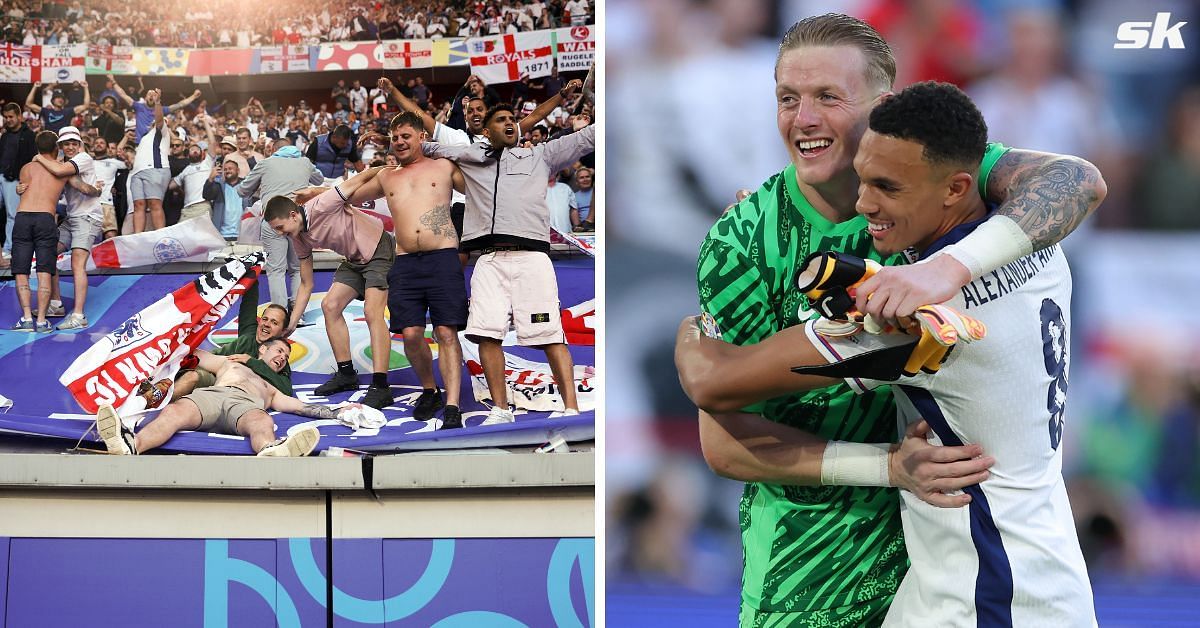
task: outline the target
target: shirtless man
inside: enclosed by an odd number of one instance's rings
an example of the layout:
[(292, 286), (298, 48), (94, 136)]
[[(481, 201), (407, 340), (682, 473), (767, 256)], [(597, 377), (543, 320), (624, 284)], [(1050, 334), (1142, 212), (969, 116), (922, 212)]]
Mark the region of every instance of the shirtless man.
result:
[[(393, 154), (399, 159), (401, 169), (384, 169), (375, 179), (359, 188), (351, 197), (351, 202), (358, 203), (386, 196), (393, 220), (396, 239), (396, 257), (388, 276), (388, 306), (391, 316), (390, 331), (403, 333), (405, 355), (419, 378), (423, 391), (416, 404), (413, 418), (426, 422), (444, 405), (442, 429), (462, 427), (459, 403), (462, 358), (457, 334), (467, 323), (467, 297), (464, 273), (458, 258), (458, 235), (451, 221), (451, 189), (462, 191), (466, 185), (461, 172), (450, 160), (425, 158), (420, 147), (428, 133), (420, 115), (404, 111), (390, 122), (390, 137)], [(427, 311), (434, 328), (434, 336), (439, 348), (439, 366), (446, 392), (445, 401), (436, 386), (432, 365), (432, 353), (424, 337)]]
[(124, 426), (111, 405), (102, 406), (97, 415), (97, 427), (109, 453), (125, 455), (138, 454), (160, 446), (182, 429), (247, 436), (257, 456), (307, 456), (315, 448), (320, 436), (317, 428), (309, 426), (276, 440), (273, 418), (266, 410), (271, 409), (312, 418), (336, 420), (341, 412), (358, 404), (338, 410), (325, 406), (304, 403), (279, 391), (258, 374), (262, 371), (280, 373), (288, 363), (289, 345), (282, 337), (274, 337), (259, 345), (257, 358), (241, 362), (230, 356), (220, 356), (204, 351), (196, 351), (200, 367), (216, 374), (215, 386), (198, 389), (165, 407), (159, 416), (135, 434)]
[[(14, 331), (47, 333), (52, 329), (46, 317), (52, 289), (52, 279), (57, 256), (58, 230), (55, 220), (56, 205), (67, 180), (58, 178), (39, 163), (31, 162), (22, 167), (18, 178), (23, 191), (13, 227), (12, 271), (16, 280), (18, 297), (24, 316), (12, 327)], [(58, 149), (56, 132), (42, 131), (35, 136), (35, 144), (38, 154), (51, 160), (56, 159)], [(38, 295), (36, 324), (31, 308), (31, 291), (29, 278), (35, 251), (37, 255)]]

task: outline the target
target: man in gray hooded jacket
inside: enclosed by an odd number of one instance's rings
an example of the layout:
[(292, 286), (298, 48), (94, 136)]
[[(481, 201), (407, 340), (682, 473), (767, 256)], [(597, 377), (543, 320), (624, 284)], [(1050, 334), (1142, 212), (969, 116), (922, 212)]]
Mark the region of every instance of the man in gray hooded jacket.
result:
[[(264, 206), (274, 196), (289, 196), (300, 189), (313, 185), (320, 185), (325, 177), (303, 153), (286, 139), (278, 139), (274, 144), (275, 152), (268, 158), (258, 162), (238, 187), (238, 193), (245, 198), (258, 197)], [(290, 308), (289, 294), (295, 295), (299, 286), (299, 261), (287, 238), (278, 234), (263, 221), (260, 231), (266, 257), (265, 265), (271, 302)], [(289, 291), (287, 277), (291, 278)]]
[(546, 202), (546, 188), (550, 173), (563, 169), (594, 149), (595, 129), (591, 125), (578, 132), (529, 148), (516, 146), (520, 138), (512, 107), (503, 103), (490, 109), (484, 119), (484, 130), (490, 145), (448, 146), (429, 142), (422, 147), (427, 156), (448, 158), (458, 163), (466, 181), (466, 208), (461, 249), (482, 251), (471, 278), (471, 297), (466, 336), (479, 344), (481, 363), (494, 406), (482, 425), (512, 422), (514, 418), (508, 406), (502, 343), (512, 317), (519, 344), (544, 349), (568, 414), (578, 413), (572, 361), (562, 327), (556, 278), (549, 257), (549, 209)]

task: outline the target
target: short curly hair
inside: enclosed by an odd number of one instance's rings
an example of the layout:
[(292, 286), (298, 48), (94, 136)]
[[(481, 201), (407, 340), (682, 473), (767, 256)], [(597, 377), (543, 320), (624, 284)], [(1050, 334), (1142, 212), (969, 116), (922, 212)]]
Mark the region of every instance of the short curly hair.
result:
[(915, 142), (923, 146), (923, 158), (933, 165), (950, 165), (972, 170), (978, 167), (986, 149), (988, 130), (983, 116), (971, 99), (956, 86), (946, 83), (928, 81), (911, 85), (899, 93), (886, 98), (871, 111), (868, 128), (878, 134)]

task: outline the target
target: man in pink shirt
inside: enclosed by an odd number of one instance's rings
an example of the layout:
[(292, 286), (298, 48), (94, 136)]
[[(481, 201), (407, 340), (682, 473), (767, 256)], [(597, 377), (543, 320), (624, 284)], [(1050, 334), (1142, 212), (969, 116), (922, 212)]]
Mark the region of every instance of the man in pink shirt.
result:
[(381, 409), (394, 401), (386, 378), (390, 354), (391, 337), (384, 314), (388, 291), (387, 277), (395, 256), (395, 241), (392, 234), (385, 231), (379, 222), (347, 204), (346, 200), (360, 187), (373, 179), (384, 167), (372, 168), (333, 188), (312, 188), (297, 193), (297, 199), (310, 199), (301, 206), (287, 196), (278, 196), (269, 200), (264, 208), (264, 219), (274, 230), (290, 239), (300, 260), (301, 283), (285, 334), (290, 334), (296, 327), (307, 306), (313, 287), (312, 248), (327, 248), (347, 258), (337, 269), (332, 285), (322, 301), (327, 333), (338, 367), (332, 378), (313, 391), (320, 396), (358, 389), (357, 372), (353, 368), (348, 328), (342, 314), (352, 299), (362, 299), (370, 337), (374, 377), (361, 403)]

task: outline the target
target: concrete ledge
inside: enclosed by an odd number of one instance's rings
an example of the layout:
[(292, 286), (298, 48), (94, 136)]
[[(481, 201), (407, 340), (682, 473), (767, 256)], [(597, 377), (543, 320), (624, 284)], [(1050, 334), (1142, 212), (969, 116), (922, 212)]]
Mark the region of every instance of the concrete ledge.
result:
[[(27, 454), (4, 454), (0, 456), (0, 487), (91, 488), (334, 490), (364, 490), (364, 458), (341, 458), (265, 459), (237, 456), (154, 456), (132, 457), (101, 455)], [(480, 452), (394, 455), (371, 458), (374, 490), (387, 490), (569, 486), (595, 486), (595, 455), (593, 451), (549, 454), (511, 453), (499, 449)]]

